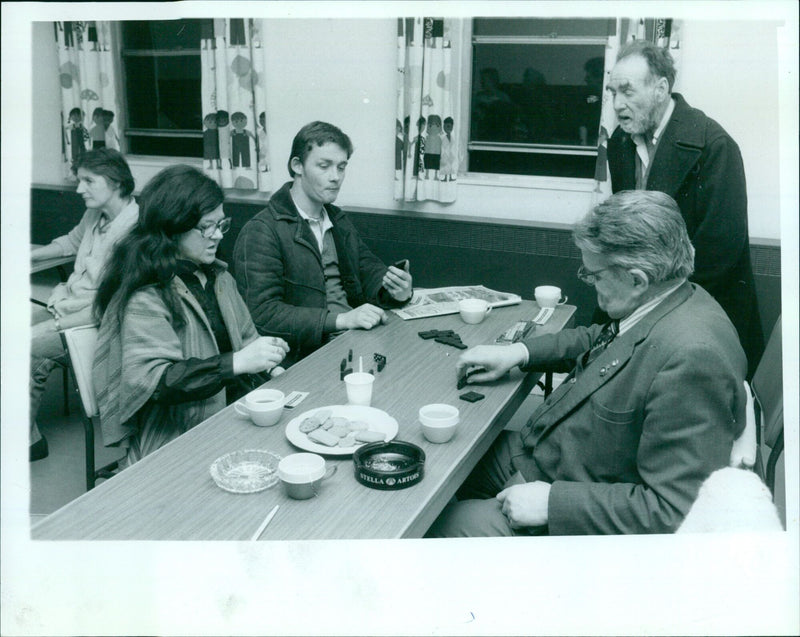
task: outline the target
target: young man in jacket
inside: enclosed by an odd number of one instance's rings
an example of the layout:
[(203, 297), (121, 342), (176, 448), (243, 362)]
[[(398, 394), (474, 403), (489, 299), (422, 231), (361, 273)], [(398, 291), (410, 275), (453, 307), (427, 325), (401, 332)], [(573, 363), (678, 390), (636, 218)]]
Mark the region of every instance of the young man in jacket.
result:
[(412, 297), (412, 278), (407, 268), (387, 267), (366, 246), (344, 212), (333, 204), (343, 183), (347, 164), (354, 149), (349, 137), (334, 125), (317, 121), (306, 125), (295, 135), (288, 164), (291, 180), (272, 196), (267, 206), (247, 223), (238, 236), (234, 251), (234, 269), (239, 290), (246, 302), (260, 334), (280, 336), (290, 343), (293, 362), (321, 346), (335, 333), (349, 329), (371, 329), (386, 320), (385, 309), (404, 305)]

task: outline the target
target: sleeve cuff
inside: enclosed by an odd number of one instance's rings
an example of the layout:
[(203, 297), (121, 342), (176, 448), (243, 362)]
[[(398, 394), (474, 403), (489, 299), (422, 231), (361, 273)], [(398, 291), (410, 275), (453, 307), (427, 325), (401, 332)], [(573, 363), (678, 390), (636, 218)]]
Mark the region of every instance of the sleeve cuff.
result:
[(219, 369), (222, 380), (227, 382), (235, 378), (233, 370), (233, 352), (226, 352), (228, 353), (221, 354), (219, 360)]
[(323, 334), (329, 334), (338, 331), (336, 327), (336, 320), (338, 315), (331, 312), (328, 310), (324, 320), (323, 327)]

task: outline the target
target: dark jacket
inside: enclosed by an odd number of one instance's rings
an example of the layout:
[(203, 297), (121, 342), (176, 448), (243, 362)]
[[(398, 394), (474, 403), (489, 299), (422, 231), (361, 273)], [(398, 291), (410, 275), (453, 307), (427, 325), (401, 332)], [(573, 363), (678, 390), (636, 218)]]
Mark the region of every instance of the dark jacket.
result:
[[(325, 319), (328, 313), (325, 281), (320, 250), (311, 229), (299, 214), (290, 194), (292, 182), (288, 182), (272, 196), (266, 207), (245, 224), (237, 239), (234, 250), (234, 270), (239, 290), (249, 309), (259, 334), (281, 336), (290, 344), (291, 350), (286, 362), (295, 362), (323, 344)], [(397, 307), (404, 304), (394, 300), (382, 286), (382, 279), (388, 269), (369, 249), (360, 238), (355, 228), (341, 209), (330, 204), (325, 207), (333, 225), (332, 233), (337, 252), (342, 285), (349, 305), (354, 308), (368, 302), (384, 307)]]
[[(719, 124), (697, 109), (690, 107), (680, 94), (674, 93), (675, 108), (657, 148), (648, 176), (647, 189), (664, 192), (676, 200), (686, 223), (689, 236), (696, 250), (694, 275), (690, 279), (705, 288), (722, 306), (736, 328), (752, 374), (765, 347), (750, 259), (747, 214), (747, 198), (743, 163), (738, 146)], [(635, 189), (635, 166), (636, 146), (630, 135), (618, 127), (608, 141), (608, 160), (613, 192)]]
[[(526, 481), (543, 480), (552, 484), (548, 505), (550, 534), (673, 533), (696, 498), (700, 485), (713, 471), (728, 465), (733, 442), (744, 429), (746, 403), (743, 382), (747, 364), (734, 329), (718, 304), (702, 288), (685, 282), (636, 324), (613, 341), (586, 369), (579, 365), (534, 413), (520, 434), (529, 454), (514, 460)], [(529, 361), (524, 370), (565, 369), (590, 348), (602, 326), (594, 325), (528, 339)]]

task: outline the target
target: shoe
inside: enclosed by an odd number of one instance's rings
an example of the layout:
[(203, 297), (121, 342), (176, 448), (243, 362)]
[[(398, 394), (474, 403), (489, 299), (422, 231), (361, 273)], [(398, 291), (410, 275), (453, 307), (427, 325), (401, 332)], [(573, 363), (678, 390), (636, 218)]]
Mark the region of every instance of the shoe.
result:
[(47, 458), (49, 453), (48, 443), (44, 437), (32, 445), (29, 446), (29, 461), (31, 462)]

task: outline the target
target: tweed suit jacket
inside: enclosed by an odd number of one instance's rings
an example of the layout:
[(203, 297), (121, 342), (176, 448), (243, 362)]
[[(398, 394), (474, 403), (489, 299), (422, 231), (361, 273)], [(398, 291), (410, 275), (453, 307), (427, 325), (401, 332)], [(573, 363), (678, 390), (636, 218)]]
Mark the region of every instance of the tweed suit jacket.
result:
[[(750, 259), (747, 210), (747, 196), (743, 163), (738, 146), (720, 125), (699, 110), (689, 106), (680, 94), (674, 93), (675, 108), (658, 144), (647, 179), (646, 188), (666, 193), (676, 200), (686, 223), (689, 236), (696, 250), (695, 271), (691, 279), (705, 288), (722, 306), (738, 331), (752, 374), (765, 347)], [(613, 192), (635, 189), (636, 146), (630, 135), (618, 127), (608, 141), (608, 160)]]
[[(717, 469), (727, 465), (733, 441), (744, 430), (745, 398), (743, 383), (747, 364), (733, 327), (718, 304), (701, 287), (686, 282), (626, 332), (619, 336), (585, 369), (578, 363), (563, 384), (547, 398), (520, 433), (526, 453), (514, 462), (527, 481), (542, 480), (552, 484), (549, 499), (549, 534), (653, 533), (674, 531), (690, 508), (704, 479)], [(602, 328), (595, 325), (526, 340), (530, 356), (526, 369), (556, 369), (581, 357)]]

